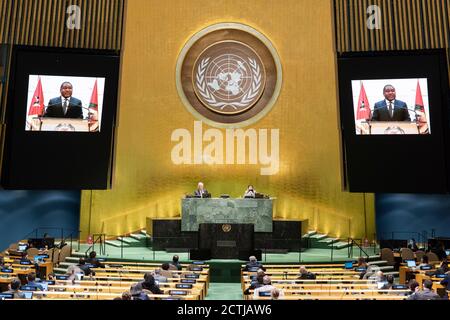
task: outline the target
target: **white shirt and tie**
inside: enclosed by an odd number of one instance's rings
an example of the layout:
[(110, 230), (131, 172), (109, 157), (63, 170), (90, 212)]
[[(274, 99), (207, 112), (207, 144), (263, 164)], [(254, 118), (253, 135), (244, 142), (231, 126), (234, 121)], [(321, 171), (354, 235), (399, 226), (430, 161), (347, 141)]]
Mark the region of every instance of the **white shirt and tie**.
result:
[(389, 112), (390, 117), (393, 118), (394, 108), (395, 103), (395, 99), (391, 101), (387, 100), (384, 101), (386, 101), (386, 105)]
[(66, 115), (68, 107), (70, 103), (70, 98), (72, 97), (68, 97), (66, 98), (62, 96), (61, 95), (62, 106), (64, 115)]

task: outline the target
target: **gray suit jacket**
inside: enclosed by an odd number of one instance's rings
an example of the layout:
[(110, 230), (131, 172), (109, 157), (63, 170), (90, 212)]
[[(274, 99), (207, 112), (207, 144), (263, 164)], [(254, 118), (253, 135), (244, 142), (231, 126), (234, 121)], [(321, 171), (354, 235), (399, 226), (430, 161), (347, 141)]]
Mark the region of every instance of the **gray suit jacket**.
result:
[(416, 292), (408, 297), (408, 300), (440, 300), (441, 298), (439, 295), (431, 290), (427, 289), (424, 289), (424, 290)]

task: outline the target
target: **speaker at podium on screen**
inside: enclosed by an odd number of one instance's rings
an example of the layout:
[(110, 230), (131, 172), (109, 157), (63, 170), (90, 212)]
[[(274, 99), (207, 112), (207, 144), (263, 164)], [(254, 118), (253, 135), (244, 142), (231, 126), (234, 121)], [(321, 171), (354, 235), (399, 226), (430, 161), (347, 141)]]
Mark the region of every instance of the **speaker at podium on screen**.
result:
[[(51, 76), (29, 75), (28, 107), (26, 114), (26, 131), (48, 131), (71, 132), (99, 132), (100, 128), (101, 112), (103, 105), (104, 86), (105, 78), (62, 76)], [(54, 96), (49, 101), (47, 105), (44, 105), (44, 96)], [(72, 92), (76, 93), (77, 97), (72, 96)], [(35, 87), (34, 92), (30, 90)]]

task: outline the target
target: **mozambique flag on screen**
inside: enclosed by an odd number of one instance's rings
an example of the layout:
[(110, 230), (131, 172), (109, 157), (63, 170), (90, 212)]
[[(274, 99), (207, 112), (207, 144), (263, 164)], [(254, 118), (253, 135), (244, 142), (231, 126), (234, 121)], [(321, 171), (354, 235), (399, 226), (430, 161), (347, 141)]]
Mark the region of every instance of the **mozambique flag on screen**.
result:
[(29, 109), (28, 116), (32, 116), (35, 115), (39, 116), (43, 115), (44, 111), (44, 98), (42, 86), (40, 77), (38, 77), (38, 82), (34, 92), (33, 98), (32, 98)]
[(359, 120), (363, 119), (363, 120), (372, 118), (371, 117), (371, 111), (368, 99), (362, 82), (361, 83), (361, 87), (358, 101), (357, 110), (357, 120)]
[(89, 105), (89, 108), (92, 108), (98, 111), (98, 102), (97, 85), (97, 81), (96, 79), (94, 86), (91, 97)]
[(415, 111), (425, 112), (423, 100), (421, 92), (420, 84), (419, 83), (419, 79), (417, 82), (416, 94), (415, 103)]

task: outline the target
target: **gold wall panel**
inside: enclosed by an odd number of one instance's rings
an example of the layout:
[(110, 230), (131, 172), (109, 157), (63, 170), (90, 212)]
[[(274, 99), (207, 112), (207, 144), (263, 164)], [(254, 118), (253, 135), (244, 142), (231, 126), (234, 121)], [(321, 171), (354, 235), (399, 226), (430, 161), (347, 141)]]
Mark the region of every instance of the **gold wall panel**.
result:
[[(336, 24), (336, 43), (338, 52), (367, 51), (402, 50), (448, 48), (450, 23), (450, 0), (333, 0)], [(380, 28), (371, 30), (365, 25), (368, 17), (366, 11), (369, 5), (377, 5), (380, 10)]]
[[(193, 193), (198, 181), (203, 181), (210, 192), (216, 196), (226, 193), (234, 197), (242, 196), (248, 184), (253, 184), (257, 191), (277, 197), (274, 216), (279, 219), (309, 219), (311, 229), (342, 237), (373, 237), (374, 229), (373, 195), (353, 194), (342, 191), (341, 174), (340, 135), (338, 124), (337, 101), (336, 55), (334, 43), (333, 2), (328, 0), (282, 0), (233, 0), (213, 2), (208, 0), (185, 1), (133, 0), (126, 3), (119, 101), (120, 101), (115, 153), (115, 169), (112, 189), (103, 191), (83, 191), (82, 198), (80, 229), (84, 238), (90, 233), (105, 233), (110, 236), (131, 232), (145, 227), (147, 217), (174, 217), (180, 215), (180, 199), (187, 193)], [(260, 165), (176, 165), (172, 163), (171, 152), (176, 143), (170, 140), (173, 130), (184, 128), (193, 133), (195, 118), (186, 110), (177, 93), (175, 75), (177, 57), (184, 45), (193, 34), (210, 25), (222, 22), (237, 22), (251, 26), (269, 38), (280, 56), (283, 70), (283, 84), (277, 101), (267, 116), (246, 129), (279, 129), (280, 167), (276, 175), (260, 175)], [(210, 128), (204, 124), (203, 130)]]
[[(18, 1), (12, 0), (0, 0), (0, 44), (15, 44), (56, 47), (85, 48), (119, 50), (121, 46), (121, 40), (123, 21), (124, 0), (22, 0)], [(65, 25), (69, 16), (67, 9), (71, 4), (80, 7), (80, 29), (70, 29)]]

